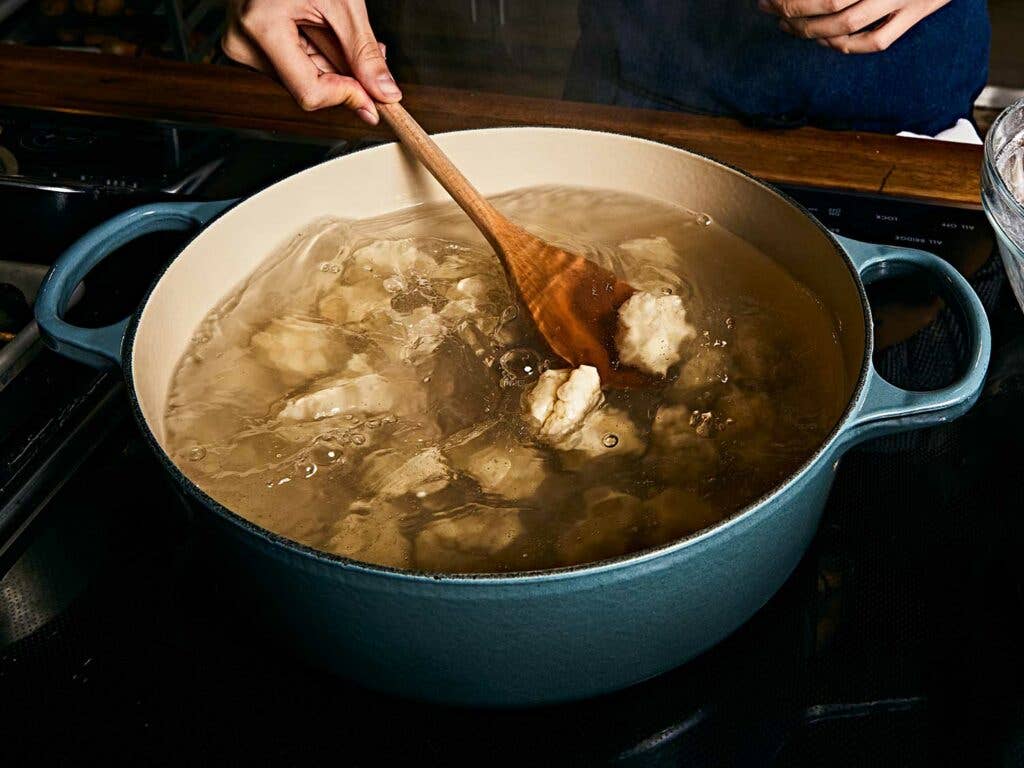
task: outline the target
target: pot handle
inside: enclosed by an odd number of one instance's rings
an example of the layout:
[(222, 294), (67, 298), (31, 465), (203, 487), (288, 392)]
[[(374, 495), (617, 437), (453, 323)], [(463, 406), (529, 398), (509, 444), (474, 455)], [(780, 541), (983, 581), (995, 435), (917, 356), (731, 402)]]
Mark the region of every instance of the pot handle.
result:
[(160, 231), (184, 231), (205, 225), (236, 201), (214, 201), (210, 202), (168, 202), (148, 204), (125, 211), (89, 231), (63, 253), (55, 262), (41, 285), (35, 301), (35, 317), (45, 343), (60, 354), (95, 367), (102, 368), (120, 365), (123, 342), (129, 319), (101, 328), (82, 328), (67, 323), (63, 318), (73, 292), (89, 272), (116, 249), (141, 236)]
[(985, 382), (992, 346), (990, 327), (984, 307), (968, 281), (948, 262), (929, 252), (892, 246), (871, 244), (837, 237), (856, 267), (865, 285), (884, 278), (922, 270), (929, 271), (942, 285), (945, 301), (957, 304), (965, 319), (970, 355), (966, 371), (960, 379), (947, 387), (932, 391), (909, 391), (896, 386), (881, 378), (871, 361), (866, 391), (861, 406), (854, 416), (846, 433), (846, 444), (855, 444), (867, 439), (901, 431), (939, 424), (961, 416), (977, 401)]

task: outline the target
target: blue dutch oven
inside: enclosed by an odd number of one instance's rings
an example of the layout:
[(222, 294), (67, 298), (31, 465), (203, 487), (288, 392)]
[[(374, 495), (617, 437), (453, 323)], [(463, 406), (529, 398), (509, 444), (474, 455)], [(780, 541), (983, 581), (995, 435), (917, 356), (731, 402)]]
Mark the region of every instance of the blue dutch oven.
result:
[[(682, 664), (724, 638), (757, 611), (787, 579), (812, 539), (841, 457), (852, 445), (880, 435), (939, 424), (961, 415), (976, 401), (984, 381), (992, 344), (985, 312), (967, 282), (946, 262), (924, 251), (870, 245), (832, 236), (811, 216), (772, 188), (708, 158), (636, 138), (575, 130), (519, 128), (462, 132), (440, 136), (437, 141), (486, 195), (542, 184), (570, 184), (642, 194), (707, 213), (778, 261), (818, 296), (833, 316), (845, 367), (847, 408), (827, 438), (795, 473), (756, 502), (707, 529), (660, 547), (578, 567), (498, 575), (447, 575), (394, 570), (322, 553), (262, 529), (221, 505), (188, 480), (163, 449), (163, 417), (171, 375), (200, 320), (286, 238), (322, 214), (361, 218), (444, 198), (443, 190), (393, 144), (329, 161), (283, 181), (240, 203), (160, 203), (124, 212), (86, 235), (56, 262), (38, 296), (35, 315), (47, 341), (58, 352), (90, 365), (122, 367), (139, 427), (165, 466), (218, 533), (226, 560), (281, 635), (310, 660), (369, 687), (405, 696), (469, 705), (524, 706), (583, 698), (628, 686)], [(872, 366), (872, 322), (863, 283), (911, 271), (927, 271), (965, 318), (972, 355), (961, 380), (931, 393), (905, 391), (881, 379)], [(133, 318), (103, 329), (76, 328), (62, 319), (72, 292), (89, 270), (119, 246), (150, 231), (196, 229), (199, 233), (166, 268)]]

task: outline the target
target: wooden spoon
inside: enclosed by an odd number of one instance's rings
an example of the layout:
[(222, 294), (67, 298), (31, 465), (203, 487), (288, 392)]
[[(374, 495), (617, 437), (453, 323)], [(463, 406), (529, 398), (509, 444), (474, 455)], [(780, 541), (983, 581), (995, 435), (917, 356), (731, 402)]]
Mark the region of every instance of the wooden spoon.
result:
[(405, 146), (425, 166), (470, 218), (494, 249), (538, 329), (552, 350), (574, 367), (586, 364), (597, 368), (604, 386), (621, 388), (648, 385), (652, 380), (640, 371), (619, 363), (614, 341), (618, 309), (634, 292), (633, 288), (606, 269), (581, 256), (564, 251), (531, 234), (502, 215), (472, 185), (400, 103), (377, 103), (377, 109)]

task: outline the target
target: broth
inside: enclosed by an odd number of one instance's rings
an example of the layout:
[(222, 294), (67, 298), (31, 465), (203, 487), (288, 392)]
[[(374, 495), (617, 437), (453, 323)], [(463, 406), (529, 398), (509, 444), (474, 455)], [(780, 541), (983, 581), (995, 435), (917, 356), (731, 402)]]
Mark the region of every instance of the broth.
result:
[(549, 354), (515, 301), (493, 252), (455, 204), (414, 208), (370, 220), (319, 219), (298, 233), (204, 319), (175, 372), (165, 417), (168, 452), (177, 465), (212, 498), (258, 525), (312, 547), (380, 565), (436, 572), (508, 572), (580, 564), (666, 543), (711, 525), (762, 496), (793, 472), (822, 443), (846, 406), (847, 381), (832, 319), (819, 300), (769, 257), (702, 214), (650, 199), (608, 191), (545, 186), (506, 194), (493, 200), (500, 210), (541, 237), (610, 268), (640, 290), (680, 295), (695, 333), (661, 389), (604, 392), (605, 401), (564, 446), (540, 443), (525, 414), (526, 397), (544, 370), (565, 366)]

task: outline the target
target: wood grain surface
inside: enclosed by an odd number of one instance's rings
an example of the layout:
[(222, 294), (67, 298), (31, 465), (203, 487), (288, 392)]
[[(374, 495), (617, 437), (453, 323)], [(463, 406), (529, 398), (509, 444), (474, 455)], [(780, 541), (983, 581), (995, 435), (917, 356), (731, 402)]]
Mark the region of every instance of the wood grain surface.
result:
[[(429, 132), (493, 126), (536, 125), (604, 130), (641, 136), (709, 155), (769, 181), (892, 195), (944, 203), (979, 206), (980, 147), (861, 133), (833, 132), (810, 128), (781, 131), (756, 130), (729, 119), (409, 85), (404, 85), (405, 104)], [(341, 108), (305, 114), (279, 85), (262, 75), (239, 68), (0, 45), (0, 105), (261, 131), (319, 139), (391, 139), (387, 126), (369, 127)]]

